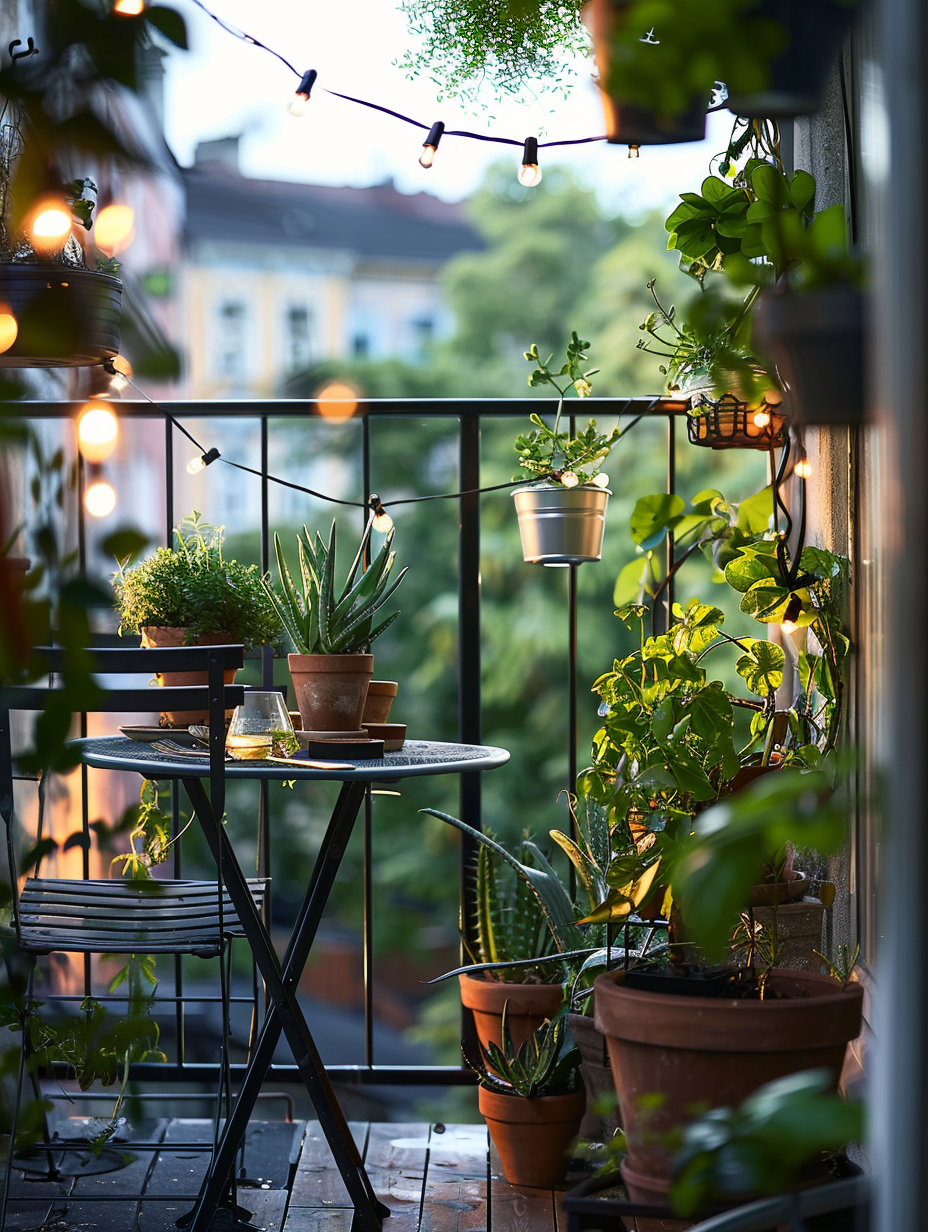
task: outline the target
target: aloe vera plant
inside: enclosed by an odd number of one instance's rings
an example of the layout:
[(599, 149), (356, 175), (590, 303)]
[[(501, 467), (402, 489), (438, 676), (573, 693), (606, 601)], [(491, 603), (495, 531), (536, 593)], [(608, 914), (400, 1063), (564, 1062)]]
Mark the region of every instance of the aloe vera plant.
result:
[(305, 526), (298, 536), (299, 571), (295, 579), (288, 567), (278, 534), (273, 538), (280, 582), (279, 591), (268, 585), (268, 589), (285, 630), (298, 654), (331, 654), (368, 652), (371, 644), (400, 614), (396, 611), (374, 624), (375, 615), (391, 597), (405, 576), (406, 568), (390, 583), (395, 554), (391, 549), (394, 531), (388, 533), (380, 550), (365, 569), (361, 568), (371, 533), (369, 521), (343, 587), (337, 592), (335, 577), (336, 547), (336, 528), (334, 520), (327, 544), (317, 531), (314, 539)]
[(580, 1053), (572, 1039), (566, 1025), (566, 1007), (551, 1019), (545, 1021), (517, 1050), (507, 1020), (508, 1001), (503, 1011), (502, 1028), (502, 1048), (491, 1042), (486, 1050), (481, 1046), (482, 1062), (477, 1064), (464, 1057), (477, 1074), (480, 1085), (497, 1093), (530, 1098), (541, 1096), (567, 1094), (580, 1088)]

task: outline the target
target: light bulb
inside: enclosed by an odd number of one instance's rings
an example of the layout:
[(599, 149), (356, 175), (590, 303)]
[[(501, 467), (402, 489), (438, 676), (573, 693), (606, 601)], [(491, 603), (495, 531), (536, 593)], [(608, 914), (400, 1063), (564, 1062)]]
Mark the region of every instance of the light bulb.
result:
[(759, 428), (765, 428), (771, 423), (771, 415), (766, 410), (759, 410), (753, 414), (752, 420), (754, 425)]
[(220, 452), (215, 447), (202, 454), (194, 457), (188, 462), (186, 469), (188, 474), (195, 475), (202, 471), (221, 456)]
[(793, 621), (787, 620), (783, 620), (780, 625), (781, 632), (785, 635), (789, 635), (795, 633), (798, 627)]
[(519, 183), (525, 187), (535, 187), (542, 180), (542, 173), (538, 163), (538, 143), (536, 138), (528, 137), (524, 143), (522, 161), (518, 174)]
[(33, 246), (37, 252), (47, 254), (62, 246), (71, 229), (73, 219), (69, 208), (61, 196), (44, 197), (34, 206), (28, 221), (27, 226)]
[(630, 144), (628, 147), (628, 159), (638, 159), (640, 156), (640, 146), (636, 144)]
[(609, 485), (609, 478), (604, 472), (600, 472), (593, 477), (592, 482), (596, 487), (605, 488)]
[(302, 117), (306, 112), (308, 101), (308, 96), (298, 93), (296, 93), (290, 102), (288, 109), (290, 114), (295, 117)]
[(127, 16), (139, 16), (144, 10), (145, 0), (115, 0), (112, 11), (116, 14)]
[(579, 478), (573, 471), (566, 471), (561, 474), (560, 481), (562, 485), (567, 488), (571, 488), (576, 487), (579, 483)]
[(87, 403), (79, 417), (77, 426), (78, 448), (85, 460), (90, 463), (100, 463), (111, 455), (116, 447), (118, 436), (118, 421), (115, 414), (109, 408), (98, 403)]
[(296, 117), (304, 115), (306, 111), (306, 107), (311, 95), (312, 88), (317, 77), (317, 71), (312, 69), (304, 73), (294, 96), (289, 105), (290, 114)]
[(419, 165), (426, 169), (432, 166), (435, 154), (444, 130), (444, 123), (440, 121), (433, 123), (423, 144), (423, 151), (419, 158)]
[(112, 257), (127, 248), (135, 238), (134, 221), (134, 211), (130, 206), (122, 204), (111, 204), (101, 210), (95, 221), (93, 231), (96, 246), (108, 256)]
[(785, 634), (791, 634), (795, 632), (798, 626), (797, 621), (802, 612), (802, 602), (798, 595), (792, 594), (786, 606), (780, 625), (781, 631)]
[(117, 502), (117, 498), (115, 490), (110, 483), (104, 480), (97, 480), (88, 486), (84, 494), (84, 505), (87, 512), (93, 517), (102, 518), (113, 512)]
[(433, 164), (434, 157), (436, 150), (435, 146), (425, 144), (423, 148), (423, 152), (418, 159), (420, 166), (426, 169), (430, 168)]
[(372, 523), (373, 529), (380, 533), (387, 534), (393, 529), (394, 523), (391, 516), (383, 510), (374, 516)]
[(799, 477), (805, 479), (810, 478), (812, 471), (811, 465), (805, 458), (796, 463), (795, 468), (795, 474)]
[(0, 302), (0, 354), (8, 351), (15, 341), (18, 333), (18, 323), (8, 304)]

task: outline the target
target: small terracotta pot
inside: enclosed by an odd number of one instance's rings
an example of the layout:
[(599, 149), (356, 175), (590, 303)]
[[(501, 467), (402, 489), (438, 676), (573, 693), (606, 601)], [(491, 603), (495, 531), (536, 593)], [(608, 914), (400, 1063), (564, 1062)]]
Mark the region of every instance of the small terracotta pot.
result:
[(372, 723), (377, 724), (387, 723), (392, 704), (397, 694), (398, 688), (397, 682), (372, 680), (369, 685), (362, 718), (362, 726)]
[(478, 1104), (481, 1114), (485, 1117), (490, 1135), (499, 1154), (506, 1180), (513, 1185), (548, 1189), (564, 1179), (569, 1163), (569, 1150), (577, 1134), (585, 1103), (584, 1089), (564, 1095), (539, 1096), (531, 1099), (502, 1094), (480, 1087), (478, 1091)]
[(362, 717), (373, 670), (374, 655), (368, 653), (319, 655), (289, 654), (288, 663), (303, 731), (356, 732), (363, 727)]
[(563, 1002), (563, 984), (519, 984), (502, 982), (477, 974), (459, 974), (462, 1005), (472, 1010), (478, 1038), (485, 1049), (491, 1041), (501, 1046), (501, 1021), (504, 1006), (508, 1000), (507, 1021), (514, 1044), (518, 1048), (547, 1020), (559, 1010)]
[[(152, 648), (171, 648), (185, 645), (187, 629), (182, 627), (147, 626), (141, 629), (141, 646)], [(203, 671), (155, 673), (158, 684), (165, 687), (187, 687), (208, 684), (208, 673)], [(185, 728), (191, 725), (207, 725), (209, 721), (209, 710), (185, 712), (162, 712), (162, 718), (170, 727)], [(217, 632), (201, 635), (197, 641), (197, 645), (234, 645), (234, 639), (226, 634)], [(233, 684), (238, 669), (226, 669), (223, 674), (225, 684)], [(226, 719), (230, 718), (232, 712), (226, 711)]]
[[(861, 1031), (863, 986), (851, 983), (844, 990), (836, 980), (816, 974), (775, 969), (767, 981), (770, 998), (760, 1001), (662, 994), (624, 987), (624, 971), (600, 975), (595, 982), (596, 1024), (606, 1037), (629, 1151), (621, 1171), (631, 1200), (664, 1204), (672, 1179), (673, 1154), (664, 1144), (669, 1132), (688, 1123), (695, 1109), (722, 1106), (734, 1107), (764, 1083), (807, 1069), (823, 1067), (831, 1071), (836, 1086), (847, 1046)], [(659, 1105), (647, 1098), (652, 1096), (663, 1097)]]

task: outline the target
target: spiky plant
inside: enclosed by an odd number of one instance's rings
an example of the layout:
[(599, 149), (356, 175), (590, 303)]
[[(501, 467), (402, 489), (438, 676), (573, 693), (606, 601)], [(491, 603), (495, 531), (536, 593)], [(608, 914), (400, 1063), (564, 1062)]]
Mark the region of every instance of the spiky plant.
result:
[[(479, 964), (522, 960), (551, 953), (553, 942), (537, 899), (527, 882), (502, 861), (490, 847), (482, 845), (478, 848), (473, 866), (472, 929), (473, 945), (464, 942), (470, 961)], [(494, 979), (509, 982), (534, 981), (558, 978), (552, 969), (517, 969), (495, 968), (488, 973)], [(525, 837), (518, 848), (518, 859), (531, 867), (533, 844)]]
[(566, 1007), (551, 1019), (546, 1021), (516, 1050), (507, 1019), (508, 1000), (503, 1009), (501, 1032), (502, 1048), (491, 1041), (486, 1049), (481, 1045), (481, 1063), (475, 1064), (465, 1055), (465, 1059), (478, 1076), (479, 1085), (497, 1093), (527, 1098), (567, 1094), (579, 1089), (581, 1056), (566, 1026)]

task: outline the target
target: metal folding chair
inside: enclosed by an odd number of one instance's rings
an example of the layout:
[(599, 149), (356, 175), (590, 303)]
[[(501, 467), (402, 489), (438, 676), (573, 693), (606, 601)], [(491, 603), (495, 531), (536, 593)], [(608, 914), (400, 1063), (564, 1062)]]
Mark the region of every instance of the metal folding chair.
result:
[[(6, 830), (12, 900), (12, 921), (18, 949), (30, 964), (22, 1027), (31, 1001), (36, 957), (57, 952), (73, 954), (192, 955), (203, 958), (220, 957), (223, 1023), (229, 1022), (229, 975), (225, 962), (230, 938), (244, 936), (238, 915), (220, 879), (209, 881), (44, 878), (38, 874), (22, 877), (17, 856), (20, 843), (14, 805), (14, 783), (25, 776), (18, 773), (11, 744), (11, 711), (43, 711), (62, 663), (62, 651), (53, 648), (43, 651), (50, 675), (49, 682), (0, 690), (0, 811)], [(208, 776), (213, 815), (222, 819), (225, 790), (225, 711), (242, 700), (243, 686), (223, 685), (223, 671), (243, 665), (242, 646), (92, 650), (95, 673), (107, 676), (172, 671), (206, 671), (207, 685), (156, 690), (136, 687), (104, 688), (91, 713), (129, 713), (162, 707), (169, 710), (209, 710), (209, 761), (204, 766), (204, 778)], [(23, 1029), (18, 1081), (13, 1110), (13, 1126), (0, 1219), (3, 1228), (14, 1161), (14, 1144), (25, 1076), (29, 1032)], [(216, 1135), (223, 1099), (229, 1095), (227, 1040), (216, 1106)], [(249, 880), (249, 887), (258, 908), (262, 909), (266, 880)], [(38, 780), (40, 827), (44, 804), (44, 781)], [(155, 1145), (133, 1141), (132, 1149), (154, 1149)], [(50, 1158), (47, 1138), (40, 1152)]]

